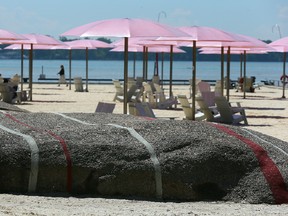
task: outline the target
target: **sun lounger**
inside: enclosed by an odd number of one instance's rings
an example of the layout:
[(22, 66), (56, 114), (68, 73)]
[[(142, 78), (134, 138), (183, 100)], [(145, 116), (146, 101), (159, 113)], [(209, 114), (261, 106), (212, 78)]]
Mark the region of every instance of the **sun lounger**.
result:
[(206, 121), (213, 122), (220, 122), (220, 114), (216, 113), (218, 112), (217, 110), (215, 114), (215, 107), (210, 107), (209, 109), (209, 107), (201, 96), (200, 97), (196, 97), (196, 102), (197, 102), (199, 106), (201, 111), (204, 113), (206, 120)]
[(115, 105), (117, 104), (113, 103), (99, 102), (96, 108), (95, 112), (100, 112), (109, 113), (113, 113), (113, 111), (115, 107)]
[[(215, 101), (217, 106), (217, 110), (219, 111), (221, 118), (220, 122), (222, 123), (231, 124), (237, 124), (243, 121), (245, 125), (248, 125), (248, 123), (245, 112), (245, 109), (241, 107), (232, 108), (226, 98), (227, 97), (221, 96), (217, 97), (216, 96)], [(238, 113), (240, 114), (237, 114)]]
[[(185, 96), (187, 95), (178, 95), (177, 97), (180, 102), (180, 103), (185, 115), (185, 118), (183, 119), (192, 120), (192, 108), (189, 102), (187, 97)], [(196, 112), (195, 116), (195, 120), (200, 121), (204, 120), (205, 118), (204, 114), (203, 113), (198, 111), (199, 112)]]
[(129, 103), (129, 114), (139, 116), (147, 117), (151, 118), (164, 119), (168, 119), (173, 120), (178, 117), (156, 117), (149, 103), (145, 102), (141, 102), (143, 103)]
[(124, 97), (124, 90), (122, 86), (121, 85), (120, 81), (118, 80), (113, 80), (113, 83), (116, 91), (113, 101), (116, 101), (117, 97), (122, 96), (120, 97)]

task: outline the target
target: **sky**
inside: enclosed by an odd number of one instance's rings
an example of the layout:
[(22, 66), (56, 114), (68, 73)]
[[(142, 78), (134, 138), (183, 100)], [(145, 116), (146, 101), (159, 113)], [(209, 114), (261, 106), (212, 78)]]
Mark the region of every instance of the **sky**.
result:
[(105, 19), (124, 18), (139, 18), (152, 20), (175, 27), (188, 26), (206, 26), (218, 28), (230, 32), (247, 35), (262, 40), (276, 40), (282, 37), (288, 36), (288, 0), (184, 0), (100, 0), (75, 0), (71, 1), (65, 0), (49, 0), (45, 1), (37, 0), (9, 0), (0, 2), (0, 28), (18, 33), (36, 33), (50, 35), (58, 39), (60, 34), (75, 27), (96, 21)]

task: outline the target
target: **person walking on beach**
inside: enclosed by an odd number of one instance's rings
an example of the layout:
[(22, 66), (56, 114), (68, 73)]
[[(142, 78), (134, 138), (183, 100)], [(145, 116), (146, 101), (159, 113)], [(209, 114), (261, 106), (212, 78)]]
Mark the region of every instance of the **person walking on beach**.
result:
[(58, 85), (59, 87), (62, 82), (62, 84), (66, 84), (66, 86), (68, 86), (68, 82), (67, 84), (65, 77), (65, 72), (64, 67), (62, 64), (60, 67), (60, 71), (56, 74), (59, 74), (60, 75), (59, 80), (59, 84)]

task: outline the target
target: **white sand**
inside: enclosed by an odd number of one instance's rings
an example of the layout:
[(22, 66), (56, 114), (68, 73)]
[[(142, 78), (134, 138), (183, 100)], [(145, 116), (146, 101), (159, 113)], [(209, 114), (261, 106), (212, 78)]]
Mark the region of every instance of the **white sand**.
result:
[[(130, 200), (91, 198), (73, 198), (75, 197), (64, 198), (29, 196), (0, 194), (0, 215), (288, 215), (288, 205), (269, 205), (263, 204), (259, 205), (227, 203), (221, 202), (194, 202), (176, 203), (154, 202)], [(246, 99), (243, 99), (243, 93), (231, 91), (230, 102), (239, 101), (243, 107), (246, 107), (246, 114), (248, 118), (249, 125), (244, 127), (287, 141), (288, 139), (287, 129), (288, 127), (288, 112), (286, 108), (288, 104), (288, 99), (281, 99), (282, 93), (281, 88), (263, 86), (259, 91), (257, 88), (255, 93), (246, 93)], [(74, 85), (71, 90), (64, 86), (58, 87), (54, 84), (34, 84), (33, 101), (23, 103), (18, 107), (34, 112), (94, 112), (98, 102), (101, 101), (112, 102), (114, 95), (114, 89), (113, 85), (89, 85), (89, 92), (74, 92)], [(183, 110), (154, 110), (157, 116), (178, 116), (180, 121), (184, 116)], [(174, 86), (173, 91), (175, 95), (180, 94), (184, 94), (189, 95), (189, 86)], [(117, 102), (114, 113), (122, 113), (123, 107), (122, 103)]]

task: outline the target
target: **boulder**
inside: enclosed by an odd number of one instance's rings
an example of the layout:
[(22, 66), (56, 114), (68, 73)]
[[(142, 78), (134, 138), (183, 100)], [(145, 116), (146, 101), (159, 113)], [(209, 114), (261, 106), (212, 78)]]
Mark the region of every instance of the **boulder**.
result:
[(182, 201), (226, 201), (256, 203), (288, 203), (288, 194), (286, 185), (288, 180), (287, 161), (288, 143), (266, 135), (237, 126), (226, 125), (184, 120), (180, 121), (170, 120), (154, 120), (126, 115), (99, 113), (28, 113), (11, 111), (6, 113), (0, 113), (0, 192), (4, 193), (63, 194), (72, 195), (101, 196)]

